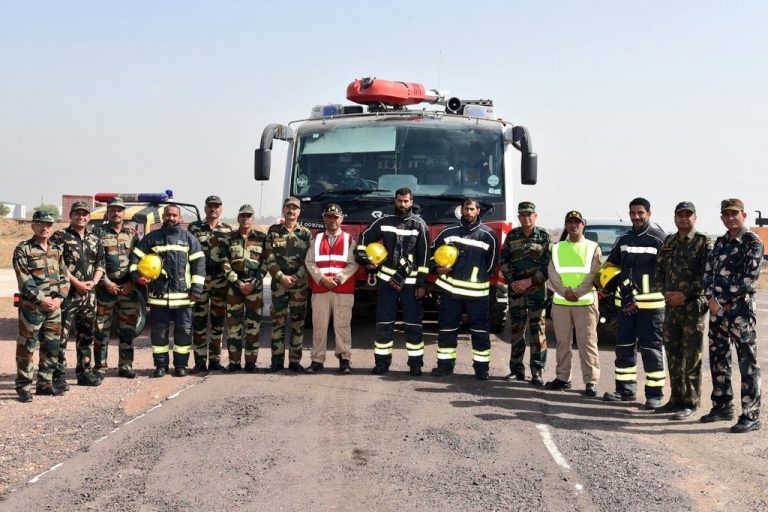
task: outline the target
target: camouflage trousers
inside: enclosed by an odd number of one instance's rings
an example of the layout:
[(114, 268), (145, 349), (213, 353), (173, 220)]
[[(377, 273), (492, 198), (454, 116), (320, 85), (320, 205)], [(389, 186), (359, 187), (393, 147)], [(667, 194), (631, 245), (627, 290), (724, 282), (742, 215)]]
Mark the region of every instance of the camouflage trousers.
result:
[(510, 288), (509, 295), (509, 305), (511, 324), (511, 350), (509, 366), (512, 373), (519, 373), (524, 372), (525, 334), (527, 327), (530, 335), (530, 367), (532, 375), (541, 375), (545, 367), (547, 356), (547, 343), (545, 331), (545, 315), (544, 304), (546, 297), (545, 290), (539, 290), (523, 295), (514, 295)]
[(298, 281), (294, 287), (289, 289), (284, 287), (277, 279), (273, 279), (271, 284), (272, 298), (270, 313), (272, 328), (271, 341), (272, 363), (280, 363), (284, 360), (285, 348), (286, 325), (288, 316), (290, 313), (291, 325), (291, 337), (289, 347), (289, 362), (300, 362), (302, 357), (304, 326), (307, 308), (308, 288), (306, 279), (302, 281)]
[(246, 363), (255, 363), (257, 359), (259, 346), (259, 337), (262, 317), (263, 301), (263, 292), (262, 283), (254, 280), (246, 280), (257, 286), (249, 295), (243, 295), (235, 285), (230, 285), (227, 297), (227, 339), (229, 363), (240, 364), (244, 349)]
[(18, 333), (16, 353), (17, 377), (15, 381), (16, 392), (31, 391), (34, 370), (33, 361), (34, 351), (39, 348), (39, 360), (37, 389), (43, 389), (52, 387), (53, 375), (58, 365), (61, 335), (61, 309), (48, 313), (30, 302), (22, 301), (19, 307)]
[(741, 378), (741, 392), (742, 414), (753, 420), (759, 417), (760, 405), (760, 369), (757, 358), (754, 299), (738, 300), (728, 311), (716, 316), (710, 316), (709, 331), (709, 344), (710, 364), (713, 386), (711, 398), (714, 407), (729, 406), (734, 398), (731, 383), (731, 342), (734, 345), (738, 359)]
[(689, 406), (696, 409), (700, 404), (700, 395), (702, 375), (702, 361), (703, 341), (705, 326), (704, 320), (707, 307), (706, 300), (702, 297), (688, 301), (683, 307), (676, 307), (666, 306), (663, 328), (663, 334), (664, 346), (666, 354), (671, 391), (670, 402), (679, 406)]
[(90, 372), (93, 353), (92, 349), (95, 339), (94, 333), (95, 329), (96, 307), (95, 291), (82, 295), (69, 295), (62, 306), (62, 332), (58, 367), (55, 373), (55, 377), (65, 373), (67, 367), (66, 356), (66, 351), (68, 339), (74, 327), (76, 342), (76, 354), (77, 358), (76, 375), (79, 377), (85, 373)]
[[(214, 278), (206, 278), (202, 293), (198, 301), (194, 303), (192, 320), (193, 330), (193, 348), (196, 361), (221, 361), (223, 328), (225, 320), (227, 301), (228, 282), (223, 278), (218, 276)], [(208, 337), (208, 328), (210, 324), (210, 341)]]
[(94, 370), (103, 377), (108, 368), (107, 360), (109, 339), (114, 319), (117, 317), (117, 333), (119, 342), (118, 349), (118, 369), (128, 369), (132, 367), (134, 357), (133, 340), (137, 334), (135, 330), (140, 314), (138, 292), (134, 290), (127, 295), (111, 295), (99, 286), (97, 290), (97, 300), (95, 330), (94, 357)]

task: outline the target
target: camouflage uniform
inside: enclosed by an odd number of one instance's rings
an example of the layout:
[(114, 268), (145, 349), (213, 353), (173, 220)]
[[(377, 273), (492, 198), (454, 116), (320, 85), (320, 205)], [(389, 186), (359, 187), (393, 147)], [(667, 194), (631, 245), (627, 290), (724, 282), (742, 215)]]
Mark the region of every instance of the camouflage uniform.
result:
[(544, 285), (547, 279), (548, 268), (551, 257), (551, 242), (549, 234), (535, 225), (532, 234), (526, 238), (521, 227), (514, 228), (510, 231), (505, 240), (501, 258), (501, 267), (503, 275), (508, 282), (529, 278), (533, 279), (533, 286), (530, 291), (521, 295), (515, 294), (510, 286), (508, 290), (511, 325), (511, 351), (509, 367), (512, 374), (524, 374), (525, 331), (527, 325), (530, 330), (530, 366), (532, 375), (540, 377), (544, 369), (547, 356), (547, 346), (545, 330), (545, 311), (546, 291)]
[(731, 384), (731, 356), (730, 343), (734, 344), (738, 358), (742, 384), (741, 391), (742, 415), (753, 421), (759, 417), (760, 403), (760, 371), (756, 351), (756, 319), (754, 294), (758, 281), (763, 254), (763, 244), (758, 236), (745, 228), (731, 240), (727, 233), (717, 238), (710, 257), (707, 262), (704, 281), (704, 290), (708, 299), (713, 298), (723, 306), (717, 315), (710, 315), (709, 338), (710, 365), (713, 387), (711, 398), (714, 408), (726, 408), (731, 406), (733, 395)]
[(133, 340), (137, 335), (136, 327), (142, 313), (139, 309), (145, 307), (139, 300), (139, 292), (135, 288), (126, 295), (112, 295), (106, 291), (106, 284), (125, 285), (132, 282), (130, 274), (130, 256), (138, 241), (138, 235), (134, 229), (124, 225), (118, 233), (110, 224), (95, 228), (93, 233), (99, 237), (104, 251), (105, 273), (96, 290), (96, 314), (94, 356), (94, 370), (103, 379), (108, 367), (107, 359), (109, 339), (114, 318), (117, 316), (119, 345), (118, 350), (118, 370), (131, 369), (134, 357)]
[[(95, 339), (96, 297), (95, 290), (82, 295), (72, 286), (62, 308), (62, 332), (58, 366), (54, 378), (64, 374), (67, 366), (66, 357), (66, 349), (69, 336), (73, 328), (76, 335), (76, 345), (77, 357), (76, 374), (78, 379), (91, 372), (92, 349)], [(101, 242), (96, 234), (86, 231), (83, 238), (70, 226), (56, 232), (51, 238), (51, 242), (62, 247), (65, 262), (70, 275), (82, 281), (91, 281), (97, 271), (104, 272), (104, 251)]]
[(704, 271), (712, 246), (711, 242), (706, 235), (693, 230), (682, 239), (676, 234), (667, 236), (658, 254), (656, 262), (655, 281), (661, 293), (676, 291), (683, 292), (686, 298), (684, 306), (674, 307), (666, 304), (663, 328), (663, 336), (670, 378), (671, 393), (670, 402), (673, 406), (696, 408), (700, 405), (701, 372), (703, 341), (707, 303), (703, 293), (703, 283)]
[(34, 237), (18, 244), (13, 255), (13, 266), (16, 273), (21, 299), (19, 307), (18, 334), (16, 352), (17, 376), (15, 383), (17, 392), (30, 392), (33, 379), (33, 352), (40, 346), (37, 389), (50, 389), (58, 362), (61, 338), (61, 308), (46, 313), (39, 305), (46, 298), (66, 298), (70, 287), (62, 250), (48, 240), (47, 252)]
[[(267, 269), (272, 277), (271, 285), (272, 299), (270, 313), (272, 328), (271, 342), (272, 364), (282, 366), (284, 362), (285, 346), (285, 327), (289, 309), (291, 321), (291, 335), (289, 363), (300, 362), (302, 355), (304, 323), (306, 315), (308, 292), (308, 275), (304, 262), (312, 236), (308, 228), (298, 225), (290, 232), (283, 223), (270, 226), (268, 230), (265, 243)], [(296, 277), (296, 284), (291, 288), (285, 288), (279, 280), (283, 275)]]
[[(243, 348), (243, 325), (245, 322), (245, 358), (246, 366), (255, 365), (258, 356), (260, 326), (262, 318), (263, 300), (263, 278), (265, 274), (264, 247), (266, 235), (253, 229), (245, 238), (238, 231), (234, 231), (221, 242), (221, 267), (227, 280), (230, 284), (227, 297), (227, 341), (230, 364), (240, 365)], [(255, 287), (249, 295), (243, 296), (237, 286), (242, 283), (252, 283)]]
[[(211, 250), (220, 244), (222, 239), (229, 235), (233, 229), (229, 224), (220, 222), (213, 230), (206, 220), (201, 220), (189, 224), (188, 229), (200, 242), (206, 261), (206, 277), (201, 296), (194, 304), (192, 321), (193, 331), (193, 348), (196, 363), (205, 363), (207, 359), (218, 362), (221, 358), (222, 336), (226, 310), (228, 285), (221, 268), (221, 262), (213, 255), (221, 253)], [(210, 321), (210, 344), (207, 330)]]

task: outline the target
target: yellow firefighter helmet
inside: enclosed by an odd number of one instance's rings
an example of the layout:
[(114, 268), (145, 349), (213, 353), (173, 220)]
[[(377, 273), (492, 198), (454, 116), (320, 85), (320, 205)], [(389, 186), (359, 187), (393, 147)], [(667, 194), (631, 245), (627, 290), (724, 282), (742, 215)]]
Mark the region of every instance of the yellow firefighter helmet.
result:
[(598, 285), (600, 289), (605, 289), (609, 282), (617, 276), (621, 272), (621, 268), (613, 264), (608, 264), (600, 270), (597, 276)]
[(150, 252), (141, 258), (137, 265), (139, 274), (150, 281), (157, 279), (160, 275), (162, 270), (162, 261), (159, 255)]
[(367, 245), (365, 250), (366, 254), (370, 260), (374, 265), (378, 265), (382, 263), (387, 257), (388, 253), (384, 245), (378, 242), (374, 242)]
[(446, 268), (452, 268), (458, 258), (459, 252), (457, 248), (453, 245), (447, 244), (441, 246), (435, 250), (434, 257), (435, 262), (440, 266)]

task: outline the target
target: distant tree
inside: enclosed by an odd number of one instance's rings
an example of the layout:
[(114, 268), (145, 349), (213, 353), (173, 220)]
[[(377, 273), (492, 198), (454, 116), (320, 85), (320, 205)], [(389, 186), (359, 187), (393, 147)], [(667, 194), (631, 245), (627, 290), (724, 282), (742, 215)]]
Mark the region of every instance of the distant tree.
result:
[(0, 217), (6, 217), (10, 212), (11, 211), (9, 207), (4, 204), (0, 203)]
[(35, 211), (43, 211), (50, 212), (57, 220), (59, 217), (59, 212), (58, 207), (52, 204), (41, 204), (34, 208)]

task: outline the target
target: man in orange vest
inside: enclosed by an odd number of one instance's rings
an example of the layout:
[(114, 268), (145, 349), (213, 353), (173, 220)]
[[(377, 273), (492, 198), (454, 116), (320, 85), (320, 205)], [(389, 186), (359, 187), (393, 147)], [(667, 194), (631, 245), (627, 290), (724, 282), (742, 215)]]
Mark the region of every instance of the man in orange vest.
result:
[(341, 207), (336, 204), (330, 204), (324, 209), (323, 216), (326, 230), (317, 234), (309, 246), (305, 260), (306, 267), (311, 278), (309, 282), (312, 294), (313, 347), (311, 355), (311, 365), (307, 368), (306, 373), (317, 373), (324, 368), (326, 353), (329, 320), (333, 318), (335, 341), (335, 354), (339, 361), (339, 373), (351, 373), (351, 322), (354, 299), (355, 281), (353, 277), (359, 265), (355, 260), (356, 242), (350, 234), (342, 231), (343, 213)]

